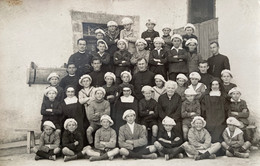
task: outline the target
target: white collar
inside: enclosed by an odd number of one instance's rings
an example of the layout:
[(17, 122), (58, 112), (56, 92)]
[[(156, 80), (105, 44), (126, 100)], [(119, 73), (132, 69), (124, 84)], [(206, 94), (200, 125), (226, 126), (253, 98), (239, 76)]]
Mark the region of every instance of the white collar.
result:
[(227, 126), (226, 130), (229, 136), (229, 137), (233, 138), (239, 134), (243, 132), (242, 130), (237, 127), (235, 129), (234, 133), (232, 137), (230, 135), (230, 131), (228, 127)]
[(134, 131), (134, 128), (135, 122), (131, 124), (129, 123), (127, 123), (133, 135)]
[(230, 98), (231, 102), (238, 103), (236, 102), (241, 102), (241, 99), (240, 99), (237, 101), (235, 101), (235, 100), (231, 98), (231, 100)]
[(99, 50), (98, 53), (101, 57), (103, 56), (105, 52), (101, 53), (100, 52)]
[(87, 51), (82, 52), (80, 51), (78, 52), (83, 54)]
[(162, 50), (162, 48), (156, 49), (158, 48), (153, 49), (158, 51)]
[(77, 103), (78, 99), (76, 96), (72, 97), (73, 98), (66, 97), (64, 100), (66, 104), (66, 105), (71, 104)]
[(170, 138), (171, 136), (171, 131), (168, 132), (167, 130), (167, 134)]
[(72, 77), (75, 76), (75, 74), (71, 75), (70, 74), (68, 75)]
[(126, 103), (133, 103), (134, 102), (134, 98), (131, 94), (129, 97), (122, 96), (120, 97), (121, 101), (121, 102)]
[(198, 83), (194, 89), (192, 84), (187, 87), (192, 88), (196, 91), (201, 85), (202, 87), (202, 83), (198, 82)]
[(180, 47), (176, 48), (174, 46), (170, 49), (173, 50), (174, 49), (178, 51), (178, 50), (182, 50), (184, 48)]
[(219, 91), (210, 91), (209, 94), (211, 96), (221, 96), (221, 92)]

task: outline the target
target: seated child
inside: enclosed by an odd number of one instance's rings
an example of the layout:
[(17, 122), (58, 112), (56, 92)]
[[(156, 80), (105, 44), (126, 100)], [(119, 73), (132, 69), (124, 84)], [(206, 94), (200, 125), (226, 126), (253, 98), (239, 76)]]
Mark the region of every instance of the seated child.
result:
[(233, 78), (231, 71), (227, 69), (224, 69), (221, 73), (221, 79), (223, 82), (223, 84), (222, 84), (224, 88), (224, 91), (227, 95), (228, 93), (232, 88), (237, 87), (237, 86), (238, 85), (231, 83), (231, 79)]
[(249, 157), (249, 153), (246, 151), (250, 148), (251, 144), (249, 141), (245, 142), (244, 143), (243, 132), (240, 128), (239, 130), (240, 123), (237, 119), (233, 117), (229, 117), (226, 121), (226, 122), (228, 126), (224, 131), (223, 134), (224, 142), (222, 142), (222, 146), (226, 152), (226, 155), (229, 157), (233, 157), (233, 156), (241, 158), (247, 158)]
[(123, 71), (120, 75), (122, 82), (119, 86), (119, 96), (122, 92), (123, 87), (127, 85), (128, 86), (133, 90), (134, 90), (134, 86), (131, 84), (130, 83), (132, 79), (132, 77), (131, 73), (127, 71)]
[(206, 84), (207, 89), (210, 89), (210, 84), (212, 81), (214, 77), (208, 73), (207, 72), (208, 68), (209, 70), (209, 66), (207, 60), (203, 60), (202, 62), (199, 62), (199, 66), (198, 66), (200, 77), (201, 75), (201, 79), (200, 82), (204, 84), (205, 86)]
[(166, 24), (163, 26), (162, 33), (163, 31), (162, 39), (164, 40), (163, 49), (167, 51), (171, 49), (173, 45), (171, 39), (170, 33), (172, 29), (170, 25)]
[(120, 39), (123, 39), (127, 41), (128, 43), (128, 52), (131, 52), (129, 53), (134, 54), (136, 52), (135, 43), (137, 39), (137, 35), (134, 31), (132, 27), (133, 23), (133, 20), (128, 17), (124, 17), (126, 18), (123, 18), (121, 22), (124, 27), (124, 29), (120, 31)]
[(202, 83), (199, 82), (201, 78), (202, 77), (198, 74), (200, 73), (194, 72), (192, 72), (192, 74), (191, 72), (189, 76), (191, 83), (192, 84), (187, 87), (190, 88), (194, 89), (197, 94), (195, 97), (196, 100), (201, 100), (206, 90), (206, 86)]
[(60, 136), (61, 132), (61, 123), (62, 111), (61, 107), (60, 102), (58, 102), (56, 98), (57, 94), (57, 89), (54, 87), (49, 86), (45, 91), (45, 96), (47, 96), (47, 100), (43, 100), (43, 102), (41, 108), (42, 121), (41, 125), (41, 129), (43, 129), (43, 125), (45, 121), (50, 121), (55, 124), (56, 133)]
[(115, 73), (116, 77), (117, 85), (121, 83), (120, 80), (120, 76), (121, 72), (126, 71), (131, 71), (131, 65), (130, 60), (132, 56), (127, 50), (128, 46), (127, 41), (123, 40), (125, 39), (119, 39), (117, 43), (117, 47), (120, 49), (114, 53), (114, 57), (113, 57), (115, 68)]
[(110, 115), (110, 105), (108, 101), (103, 99), (106, 93), (104, 88), (100, 87), (97, 88), (95, 88), (94, 92), (94, 96), (95, 98), (90, 104), (87, 111), (87, 117), (89, 121), (90, 125), (87, 129), (86, 134), (87, 132), (87, 138), (88, 142), (92, 147), (93, 145), (93, 140), (92, 133), (94, 132), (101, 127), (100, 123), (100, 119), (102, 115)]
[(182, 143), (183, 142), (181, 138), (177, 136), (173, 129), (173, 126), (176, 125), (175, 120), (167, 116), (162, 120), (162, 124), (164, 128), (161, 130), (159, 130), (158, 139), (154, 144), (156, 148), (160, 153), (165, 154), (165, 159), (168, 160), (174, 158), (183, 158), (183, 153), (182, 155), (183, 150), (182, 146), (180, 146)]
[[(58, 102), (62, 102), (64, 98), (64, 94), (63, 87), (62, 89), (59, 85), (60, 76), (56, 73), (55, 72), (51, 73), (48, 77), (47, 80), (50, 84), (51, 85), (45, 88), (51, 87), (55, 87), (57, 90), (57, 94), (56, 98)], [(45, 96), (44, 95), (43, 100), (47, 100), (47, 96)]]
[(186, 142), (188, 138), (188, 132), (191, 127), (191, 123), (194, 117), (196, 116), (200, 116), (201, 114), (200, 104), (198, 100), (195, 100), (195, 96), (198, 94), (191, 88), (187, 88), (184, 93), (186, 98), (186, 99), (182, 104), (182, 109), (181, 114), (183, 119), (182, 122), (183, 137)]
[(147, 30), (145, 31), (141, 34), (141, 38), (145, 39), (145, 41), (146, 41), (148, 45), (147, 44), (146, 50), (150, 50), (150, 51), (154, 49), (153, 41), (155, 37), (159, 37), (159, 33), (158, 32), (154, 30), (155, 24), (156, 26), (156, 22), (155, 20), (150, 18), (150, 19), (147, 20), (146, 24)]
[(200, 62), (202, 62), (202, 58), (200, 54), (199, 55), (197, 51), (198, 41), (196, 39), (192, 38), (187, 40), (185, 46), (188, 47), (188, 52), (187, 50), (188, 56), (188, 63), (189, 73), (194, 72), (199, 72), (199, 71), (198, 67)]
[(134, 69), (133, 74), (137, 73), (139, 71), (137, 67), (137, 63), (138, 59), (144, 58), (145, 59), (148, 61), (149, 60), (149, 56), (150, 52), (147, 50), (145, 50), (145, 47), (147, 47), (147, 42), (143, 39), (138, 39), (135, 44), (136, 46), (136, 52), (135, 52), (130, 60), (132, 65), (134, 65)]
[(176, 90), (174, 91), (181, 96), (182, 101), (184, 101), (186, 98), (184, 93), (187, 88), (186, 84), (188, 80), (188, 78), (183, 74), (178, 74), (176, 78), (176, 81), (178, 86)]
[(182, 37), (178, 34), (174, 34), (171, 39), (173, 44), (173, 47), (167, 53), (167, 59), (169, 71), (168, 70), (169, 75), (169, 79), (174, 81), (176, 80), (176, 76), (181, 73), (184, 74), (188, 74), (188, 65), (187, 63), (188, 59), (187, 52), (181, 47)]
[(194, 25), (189, 23), (184, 27), (184, 30), (186, 34), (181, 37), (183, 37), (183, 41), (182, 45), (184, 49), (188, 51), (188, 47), (185, 46), (186, 41), (189, 39), (193, 38), (197, 40), (198, 40), (197, 36), (194, 35), (194, 33), (196, 29)]
[(195, 116), (197, 117), (194, 117), (191, 123), (192, 127), (189, 131), (188, 134), (188, 142), (185, 142), (182, 146), (187, 154), (189, 156), (187, 157), (195, 158), (195, 160), (210, 159), (215, 159), (216, 157), (215, 153), (221, 148), (221, 144), (218, 142), (212, 144), (211, 141), (211, 136), (208, 131), (204, 128), (206, 126), (206, 122), (203, 117), (199, 116)]
[(162, 48), (163, 43), (164, 45), (164, 40), (162, 38), (158, 37), (157, 36), (154, 40), (154, 46), (155, 46), (154, 50), (151, 50), (149, 57), (149, 59), (150, 71), (156, 74), (161, 74), (164, 78), (165, 80), (167, 77), (167, 72), (165, 66), (165, 65), (167, 61), (167, 54), (166, 50)]
[(36, 153), (35, 160), (44, 159), (56, 160), (56, 155), (60, 153), (60, 136), (55, 131), (56, 128), (54, 124), (50, 121), (45, 121), (43, 124), (43, 131), (40, 137), (39, 148), (37, 152)]
[(95, 136), (95, 144), (94, 142), (95, 148), (93, 149), (89, 146), (83, 149), (85, 149), (87, 155), (90, 156), (89, 160), (92, 161), (104, 160), (107, 159), (112, 160), (116, 154), (117, 155), (119, 152), (119, 148), (116, 147), (116, 143), (117, 137), (115, 130), (111, 128), (114, 122), (113, 121), (109, 115), (102, 115), (100, 122), (102, 126), (101, 128), (96, 131)]
[(83, 137), (80, 132), (76, 130), (77, 128), (77, 121), (71, 118), (68, 118), (64, 123), (64, 127), (65, 131), (63, 132), (62, 141), (62, 152), (64, 156), (64, 162), (68, 162), (67, 161), (79, 159), (84, 157), (85, 152), (83, 150)]
[(121, 126), (119, 130), (119, 136), (118, 141), (120, 149), (120, 154), (122, 155), (123, 159), (126, 159), (126, 157), (138, 159), (141, 158), (146, 158), (153, 159), (157, 158), (157, 154), (155, 153), (156, 149), (154, 146), (148, 146), (147, 148), (147, 137), (146, 133), (144, 129), (141, 125), (135, 123), (136, 115), (135, 111), (131, 109), (129, 109), (124, 112), (122, 119), (123, 118), (127, 123)]
[(101, 87), (101, 86), (105, 85), (104, 77), (104, 73), (101, 69), (102, 64), (101, 59), (97, 57), (93, 57), (92, 60), (91, 66), (93, 67), (93, 71), (90, 73), (88, 74), (90, 75), (92, 79), (91, 86), (97, 87)]
[(144, 98), (139, 101), (139, 110), (140, 124), (143, 125), (143, 126), (146, 131), (149, 127), (152, 131), (152, 138), (151, 140), (152, 144), (156, 141), (158, 130), (158, 125), (157, 123), (158, 119), (157, 102), (152, 97), (153, 88), (150, 86), (146, 85), (142, 87), (142, 90), (141, 90), (144, 96)]
[(153, 86), (153, 92), (154, 90), (153, 99), (155, 99), (157, 103), (158, 99), (160, 96), (161, 95), (167, 92), (166, 91), (165, 85), (164, 87), (166, 81), (165, 80), (163, 76), (159, 74), (156, 74), (154, 78), (155, 80), (155, 86)]

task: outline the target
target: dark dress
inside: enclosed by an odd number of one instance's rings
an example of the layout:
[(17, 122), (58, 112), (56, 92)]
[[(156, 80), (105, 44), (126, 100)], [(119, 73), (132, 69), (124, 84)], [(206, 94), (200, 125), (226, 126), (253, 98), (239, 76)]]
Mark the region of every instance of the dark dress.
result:
[(92, 79), (91, 86), (98, 87), (102, 87), (106, 83), (104, 79), (104, 72), (102, 71), (93, 71), (90, 73), (88, 74), (90, 75)]

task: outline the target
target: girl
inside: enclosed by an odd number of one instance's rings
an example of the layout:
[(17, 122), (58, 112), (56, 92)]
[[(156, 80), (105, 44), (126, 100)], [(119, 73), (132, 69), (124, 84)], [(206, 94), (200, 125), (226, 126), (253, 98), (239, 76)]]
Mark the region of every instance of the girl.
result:
[(192, 38), (186, 41), (185, 46), (188, 47), (188, 63), (189, 73), (194, 72), (199, 72), (199, 71), (198, 67), (200, 62), (202, 62), (202, 58), (200, 54), (197, 53), (197, 49), (198, 43), (196, 39)]
[(155, 74), (155, 78), (154, 76), (156, 86), (153, 87), (154, 92), (153, 96), (153, 100), (154, 98), (158, 103), (158, 99), (160, 96), (161, 95), (167, 92), (166, 91), (165, 85), (164, 87), (166, 81), (165, 80), (163, 76), (159, 74), (157, 74), (156, 76)]

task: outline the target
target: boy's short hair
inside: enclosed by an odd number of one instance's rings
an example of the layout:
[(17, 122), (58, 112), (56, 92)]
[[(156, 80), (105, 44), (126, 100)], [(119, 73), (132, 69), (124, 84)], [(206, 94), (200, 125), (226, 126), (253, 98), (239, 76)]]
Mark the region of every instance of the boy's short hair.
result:
[(144, 58), (141, 58), (137, 59), (137, 65), (139, 61), (140, 62), (142, 60), (144, 60), (147, 65), (148, 61)]
[(199, 66), (201, 64), (205, 64), (205, 62), (208, 66), (209, 65), (207, 60), (202, 60), (204, 61), (199, 62)]
[(218, 45), (216, 46), (219, 47), (219, 43), (216, 41), (214, 41), (210, 43), (210, 45), (214, 44)]
[(91, 61), (91, 63), (92, 63), (97, 60), (101, 61), (99, 62), (102, 63), (100, 58), (98, 57), (93, 57)]
[(71, 65), (73, 65), (77, 68), (75, 64), (76, 63), (70, 62), (66, 65), (66, 69), (67, 68)]
[(79, 44), (79, 41), (85, 41), (87, 45), (87, 41), (83, 38), (81, 38), (77, 40), (77, 44)]

